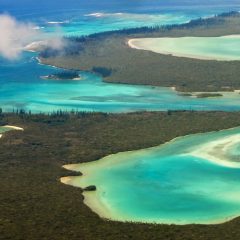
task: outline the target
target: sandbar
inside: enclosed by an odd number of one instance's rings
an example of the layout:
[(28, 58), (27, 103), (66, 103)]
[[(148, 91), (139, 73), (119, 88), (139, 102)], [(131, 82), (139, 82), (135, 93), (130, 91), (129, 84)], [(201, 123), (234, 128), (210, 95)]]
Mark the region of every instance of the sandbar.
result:
[(228, 150), (232, 147), (237, 144), (240, 144), (240, 134), (235, 134), (230, 136), (215, 140), (202, 145), (198, 146), (198, 149), (193, 151), (188, 154), (192, 156), (193, 156), (213, 162), (213, 163), (227, 167), (236, 168), (240, 168), (240, 160), (239, 162), (233, 161), (230, 160), (231, 156), (229, 156)]

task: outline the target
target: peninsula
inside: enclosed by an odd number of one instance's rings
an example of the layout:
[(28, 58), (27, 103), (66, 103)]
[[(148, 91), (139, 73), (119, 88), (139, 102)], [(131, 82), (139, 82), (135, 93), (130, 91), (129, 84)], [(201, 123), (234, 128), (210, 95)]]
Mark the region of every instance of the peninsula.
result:
[(145, 27), (100, 33), (84, 37), (75, 37), (66, 39), (67, 44), (64, 50), (60, 52), (52, 50), (48, 48), (41, 52), (39, 57), (42, 63), (64, 68), (71, 69), (89, 71), (99, 74), (103, 77), (105, 82), (133, 84), (139, 84), (169, 87), (175, 87), (177, 91), (188, 92), (204, 92), (227, 91), (232, 91), (240, 88), (239, 76), (240, 72), (240, 61), (236, 60), (231, 61), (222, 59), (222, 61), (211, 59), (201, 59), (162, 54), (151, 51), (142, 50), (130, 47), (128, 42), (132, 39), (151, 38), (181, 38), (185, 37), (206, 38), (216, 38), (224, 36), (240, 35), (240, 12), (231, 12), (222, 14), (209, 18), (193, 20), (188, 23), (184, 24), (160, 27)]

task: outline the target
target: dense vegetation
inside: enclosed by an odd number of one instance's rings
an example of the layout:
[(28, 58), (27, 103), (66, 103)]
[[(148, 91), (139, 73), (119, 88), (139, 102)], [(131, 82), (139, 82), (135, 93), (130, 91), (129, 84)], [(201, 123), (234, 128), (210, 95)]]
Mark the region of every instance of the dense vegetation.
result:
[(240, 125), (240, 113), (171, 111), (165, 112), (150, 112), (119, 114), (86, 113), (82, 112), (68, 114), (60, 111), (50, 115), (36, 115), (26, 114), (23, 110), (13, 114), (5, 114), (0, 112), (0, 123), (20, 126), (24, 128), (24, 132), (13, 131), (6, 133), (0, 141), (0, 173), (1, 177), (0, 186), (1, 191), (0, 198), (0, 238), (4, 240), (119, 240), (127, 239), (161, 240), (211, 240), (215, 239), (234, 240), (240, 240), (239, 218), (225, 224), (204, 226), (200, 225), (174, 226), (111, 222), (101, 219), (83, 204), (83, 200), (80, 189), (64, 185), (59, 182), (60, 177), (73, 174), (61, 168), (62, 164), (76, 163), (95, 160), (112, 153), (155, 146), (170, 140), (178, 136), (194, 133), (216, 130), (233, 127)]
[(223, 95), (219, 93), (199, 93), (201, 94), (196, 94), (196, 97), (199, 98), (203, 98), (218, 97), (222, 97)]
[(172, 37), (195, 36), (218, 36), (236, 34), (240, 34), (240, 13), (236, 12), (231, 12), (216, 16), (212, 18), (194, 20), (187, 24), (158, 27), (146, 27), (94, 34), (86, 37), (67, 39), (67, 46), (59, 56), (58, 53), (51, 54), (51, 50), (47, 50), (41, 53), (40, 57), (43, 63), (54, 65), (65, 68), (85, 70), (94, 72), (99, 69), (105, 69), (109, 74), (103, 75), (105, 81), (119, 83), (144, 84), (162, 86), (174, 86), (181, 91), (209, 91), (232, 90), (240, 87), (239, 75), (240, 73), (240, 61), (217, 61), (201, 60), (177, 57), (133, 49), (129, 48), (127, 44), (128, 39), (146, 37)]
[(79, 78), (79, 73), (76, 71), (65, 70), (63, 71), (58, 71), (47, 76), (43, 76), (42, 78), (47, 79), (64, 80), (69, 80), (69, 79), (71, 80), (77, 78)]

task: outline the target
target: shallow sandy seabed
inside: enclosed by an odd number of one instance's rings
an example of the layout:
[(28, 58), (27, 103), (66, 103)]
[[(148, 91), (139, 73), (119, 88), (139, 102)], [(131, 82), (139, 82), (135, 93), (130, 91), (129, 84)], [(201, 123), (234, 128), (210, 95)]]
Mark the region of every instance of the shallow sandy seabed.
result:
[[(137, 38), (128, 40), (128, 47), (140, 50), (144, 50), (165, 55), (171, 55), (177, 57), (182, 57), (203, 60), (228, 61), (233, 61), (240, 60), (240, 56), (236, 55), (236, 53), (233, 54), (232, 49), (234, 47), (232, 44), (236, 44), (236, 50), (239, 50), (238, 46), (240, 43), (240, 35), (226, 35), (228, 36), (214, 37), (186, 37), (172, 38), (168, 37), (164, 38)], [(221, 53), (221, 52), (223, 48), (227, 52)], [(214, 46), (214, 40), (216, 44)], [(225, 43), (222, 41), (225, 40)], [(218, 46), (218, 49), (215, 47)]]
[[(110, 206), (112, 201), (102, 200), (105, 189), (99, 182), (96, 182), (95, 175), (103, 171), (110, 171), (114, 167), (126, 164), (129, 159), (134, 159), (143, 156), (142, 159), (147, 159), (148, 154), (160, 154), (167, 149), (167, 154), (169, 154), (169, 147), (175, 144), (177, 147), (176, 153), (172, 152), (173, 156), (176, 154), (183, 158), (188, 155), (191, 157), (196, 157), (201, 165), (208, 162), (213, 165), (231, 169), (240, 168), (240, 163), (231, 160), (231, 149), (236, 145), (238, 146), (240, 142), (239, 128), (231, 128), (233, 129), (223, 130), (218, 132), (204, 133), (175, 138), (175, 139), (160, 146), (136, 151), (132, 151), (113, 154), (96, 161), (88, 163), (64, 165), (63, 167), (69, 170), (80, 172), (83, 174), (82, 176), (66, 177), (61, 178), (61, 182), (72, 186), (84, 188), (90, 185), (96, 184), (97, 188), (97, 191), (91, 192), (83, 192), (84, 198), (84, 203), (88, 206), (101, 217), (112, 220), (125, 221), (148, 222), (148, 223), (181, 224), (197, 223), (206, 224), (219, 224), (230, 220), (238, 216), (239, 214), (234, 213), (223, 215), (215, 219), (213, 218), (206, 220), (187, 222), (190, 220), (179, 219), (174, 221), (164, 218), (157, 221), (150, 216), (147, 220), (145, 218), (141, 220), (140, 218), (131, 220), (131, 216), (126, 215), (126, 213), (122, 213)], [(183, 151), (183, 155), (179, 150), (179, 142), (188, 140), (189, 138), (205, 136), (207, 134), (213, 135), (213, 138), (210, 137), (210, 141), (196, 146), (190, 144), (188, 148)], [(238, 200), (240, 197), (239, 193), (234, 191), (223, 188), (222, 192), (227, 191), (225, 200), (229, 203), (230, 202)], [(216, 136), (212, 134), (220, 134)]]

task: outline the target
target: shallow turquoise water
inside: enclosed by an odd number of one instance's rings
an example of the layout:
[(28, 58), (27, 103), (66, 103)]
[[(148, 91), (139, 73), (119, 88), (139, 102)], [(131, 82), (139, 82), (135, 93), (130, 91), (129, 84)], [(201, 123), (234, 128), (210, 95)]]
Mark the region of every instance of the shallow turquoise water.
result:
[(39, 65), (34, 57), (35, 55), (31, 53), (25, 53), (20, 61), (14, 62), (7, 62), (0, 58), (0, 106), (5, 111), (11, 111), (15, 108), (29, 110), (33, 112), (52, 112), (60, 109), (65, 110), (112, 112), (124, 112), (146, 110), (211, 110), (218, 110), (233, 111), (240, 110), (239, 97), (238, 93), (232, 94), (228, 94), (224, 97), (219, 98), (203, 99), (180, 96), (174, 91), (169, 88), (152, 87), (117, 84), (112, 84), (104, 83), (100, 77), (86, 72), (81, 73), (83, 80), (79, 81), (64, 81), (44, 80), (39, 77), (55, 72), (57, 70), (47, 66)]
[(60, 35), (63, 34), (69, 36), (73, 36), (86, 35), (99, 32), (138, 27), (172, 24), (184, 23), (189, 21), (193, 18), (196, 18), (200, 15), (196, 14), (188, 15), (184, 13), (180, 14), (174, 13), (154, 13), (148, 14), (140, 13), (142, 14), (134, 13), (109, 13), (102, 11), (98, 12), (89, 12), (84, 14), (80, 12), (80, 17), (74, 12), (69, 12), (71, 13), (61, 15), (61, 17), (57, 16), (50, 17), (46, 20), (38, 23), (40, 26), (45, 28), (45, 32), (51, 33), (56, 35), (56, 27), (61, 27)]
[[(76, 186), (85, 187), (91, 185), (97, 185), (97, 192), (84, 193), (86, 204), (101, 216), (107, 218), (124, 221), (132, 221), (166, 223), (170, 224), (209, 223), (218, 223), (226, 221), (240, 215), (240, 128), (217, 132), (193, 135), (180, 138), (159, 147), (123, 153), (112, 155), (95, 162), (84, 164), (65, 166), (69, 169), (83, 172), (83, 177), (72, 177), (67, 183)], [(209, 152), (209, 159), (206, 159), (200, 154)], [(217, 162), (213, 159), (217, 156)]]
[(236, 35), (234, 36), (212, 37), (193, 37), (171, 38), (151, 38), (135, 39), (133, 43), (136, 47), (147, 50), (159, 53), (171, 54), (175, 56), (186, 56), (191, 58), (195, 58), (217, 60), (225, 60), (229, 61), (240, 60), (240, 51), (239, 47), (240, 43), (240, 35)]
[[(29, 53), (24, 53), (20, 59), (16, 61), (8, 61), (0, 58), (0, 107), (7, 111), (19, 108), (34, 112), (49, 112), (59, 110), (97, 111), (106, 112), (124, 112), (146, 110), (218, 110), (233, 111), (240, 110), (239, 98), (239, 94), (227, 95), (226, 97), (218, 99), (196, 99), (188, 97), (178, 96), (173, 90), (166, 88), (159, 88), (139, 86), (123, 85), (116, 85), (103, 83), (101, 78), (89, 73), (81, 73), (85, 80), (81, 81), (47, 81), (40, 78), (40, 76), (47, 75), (54, 73), (57, 69), (47, 66), (39, 65), (35, 58), (37, 54)], [(209, 8), (205, 6), (199, 7), (193, 6), (185, 8), (179, 3), (177, 7), (173, 6), (164, 7), (160, 5), (157, 9), (150, 4), (149, 7), (139, 6), (135, 9), (129, 10), (127, 5), (123, 5), (125, 10), (119, 8), (119, 6), (114, 9), (101, 9), (92, 7), (86, 8), (69, 9), (65, 10), (59, 9), (44, 11), (40, 9), (34, 9), (31, 11), (18, 8), (9, 11), (19, 19), (25, 21), (32, 21), (41, 28), (45, 32), (50, 35), (84, 35), (92, 33), (124, 28), (143, 26), (181, 23), (200, 16), (208, 16), (219, 12), (237, 9), (236, 6), (220, 4)], [(50, 22), (58, 22), (56, 25)]]

